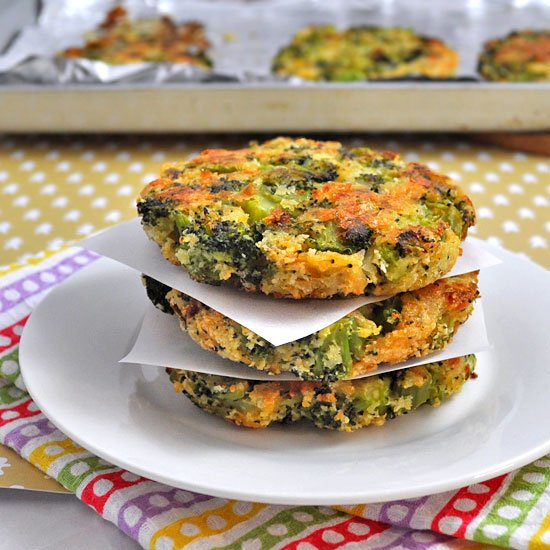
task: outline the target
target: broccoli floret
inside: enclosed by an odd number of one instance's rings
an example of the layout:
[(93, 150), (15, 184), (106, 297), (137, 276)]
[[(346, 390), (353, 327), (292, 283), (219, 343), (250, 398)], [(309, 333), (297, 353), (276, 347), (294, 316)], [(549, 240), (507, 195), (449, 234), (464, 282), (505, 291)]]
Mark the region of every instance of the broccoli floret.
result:
[(164, 284), (142, 273), (142, 281), (145, 287), (149, 299), (153, 304), (156, 307), (163, 312), (169, 314), (175, 314), (165, 295), (172, 289)]
[(176, 254), (179, 259), (188, 269), (192, 277), (199, 281), (214, 284), (219, 284), (221, 280), (226, 280), (234, 275), (239, 276), (244, 273), (247, 281), (253, 282), (261, 276), (259, 270), (262, 257), (261, 252), (256, 246), (257, 237), (254, 232), (243, 224), (226, 221), (221, 221), (216, 223), (210, 228), (202, 226), (183, 227), (180, 248)]
[(166, 218), (169, 214), (170, 208), (173, 204), (173, 201), (162, 200), (153, 198), (152, 198), (137, 202), (137, 208), (138, 214), (142, 217), (143, 223), (155, 226), (159, 220)]

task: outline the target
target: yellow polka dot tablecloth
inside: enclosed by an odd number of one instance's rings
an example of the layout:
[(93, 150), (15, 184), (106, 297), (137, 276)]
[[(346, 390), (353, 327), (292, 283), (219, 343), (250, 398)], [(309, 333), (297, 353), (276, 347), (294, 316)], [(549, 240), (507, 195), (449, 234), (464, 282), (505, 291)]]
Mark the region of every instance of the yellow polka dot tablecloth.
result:
[[(0, 272), (0, 443), (0, 485), (69, 491), (146, 548), (162, 550), (181, 548), (281, 549), (304, 550), (341, 548), (392, 549), (447, 549), (507, 547), (527, 549), (550, 548), (550, 457), (543, 457), (515, 472), (453, 491), (420, 498), (352, 507), (276, 506), (221, 499), (168, 487), (114, 466), (83, 449), (60, 432), (37, 408), (21, 384), (18, 360), (18, 343), (31, 308), (49, 289), (96, 259), (92, 253), (64, 246), (102, 228), (135, 216), (134, 198), (144, 184), (155, 178), (162, 161), (181, 160), (206, 147), (231, 147), (243, 145), (250, 137), (190, 137), (165, 138), (111, 137), (0, 137), (0, 264), (6, 265)], [(398, 137), (337, 138), (352, 144), (399, 151), (407, 160), (424, 162), (458, 180), (476, 203), (479, 220), (476, 235), (520, 253), (549, 268), (550, 264), (550, 180), (548, 158), (491, 148), (456, 138)], [(22, 457), (41, 471), (35, 480), (26, 471)], [(48, 487), (39, 485), (44, 481), (54, 484)]]

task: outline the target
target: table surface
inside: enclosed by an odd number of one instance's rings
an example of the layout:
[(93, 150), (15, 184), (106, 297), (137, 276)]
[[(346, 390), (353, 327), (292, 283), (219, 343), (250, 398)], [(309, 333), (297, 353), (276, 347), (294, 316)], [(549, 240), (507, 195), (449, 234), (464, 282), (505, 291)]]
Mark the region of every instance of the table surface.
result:
[[(0, 137), (0, 265), (27, 261), (46, 249), (54, 249), (67, 242), (75, 242), (95, 231), (135, 216), (135, 198), (144, 184), (157, 177), (162, 162), (183, 160), (206, 147), (240, 147), (259, 136), (194, 136), (167, 137), (106, 136), (36, 136)], [(472, 234), (525, 255), (546, 267), (550, 268), (550, 163), (547, 157), (494, 148), (458, 137), (410, 136), (374, 136), (334, 137), (350, 145), (396, 150), (407, 160), (424, 162), (434, 169), (448, 174), (463, 186), (476, 205), (479, 221)], [(26, 491), (9, 487), (56, 491), (63, 490), (5, 447), (0, 446), (0, 497), (0, 548), (56, 548), (60, 545), (90, 550), (108, 548), (138, 548), (136, 544), (70, 495)], [(64, 530), (55, 529), (55, 524), (65, 524)], [(1, 532), (10, 524), (9, 536)], [(64, 539), (57, 538), (62, 531)]]

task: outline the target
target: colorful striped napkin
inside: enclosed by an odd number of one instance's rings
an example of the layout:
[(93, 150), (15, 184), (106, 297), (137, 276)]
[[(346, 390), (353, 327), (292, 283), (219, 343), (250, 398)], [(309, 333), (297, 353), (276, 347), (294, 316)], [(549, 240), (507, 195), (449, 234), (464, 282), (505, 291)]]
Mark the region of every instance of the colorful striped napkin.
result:
[(125, 471), (93, 455), (66, 437), (43, 415), (25, 391), (18, 366), (18, 345), (23, 328), (33, 307), (55, 286), (96, 258), (92, 253), (73, 248), (52, 254), (38, 262), (8, 269), (0, 279), (0, 442), (12, 448), (24, 458), (59, 482), (104, 518), (112, 522), (144, 547), (157, 550), (226, 548), (307, 550), (340, 548), (391, 549), (435, 549), (486, 548), (486, 544), (533, 550), (550, 548), (550, 456), (546, 456), (515, 472), (458, 490), (432, 496), (386, 503), (333, 508), (313, 506), (276, 506), (221, 499), (172, 488)]

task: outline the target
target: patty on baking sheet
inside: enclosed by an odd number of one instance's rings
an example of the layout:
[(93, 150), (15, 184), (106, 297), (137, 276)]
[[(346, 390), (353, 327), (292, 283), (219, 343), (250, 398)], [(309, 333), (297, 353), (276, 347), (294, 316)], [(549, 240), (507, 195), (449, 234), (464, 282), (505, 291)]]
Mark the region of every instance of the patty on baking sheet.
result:
[(478, 70), (484, 78), (494, 81), (513, 81), (517, 82), (544, 81), (550, 80), (550, 30), (521, 30), (509, 34), (503, 38), (490, 40), (484, 44), (484, 48), (479, 60)]
[(316, 427), (349, 432), (370, 425), (382, 425), (386, 420), (408, 413), (426, 403), (436, 407), (452, 395), (460, 391), (463, 385), (472, 375), (475, 364), (475, 355), (462, 357), (356, 380), (331, 382), (254, 381), (225, 377), (175, 369), (167, 369), (176, 391), (184, 393), (197, 406), (238, 425), (254, 428), (266, 427), (273, 422), (290, 423), (304, 418), (312, 422)]
[(362, 27), (353, 27), (341, 32), (330, 25), (325, 26), (309, 26), (299, 31), (293, 38), (291, 44), (281, 49), (276, 56), (272, 64), (272, 69), (275, 74), (282, 76), (295, 76), (308, 80), (323, 81), (353, 81), (369, 79), (386, 79), (410, 76), (423, 76), (435, 78), (447, 78), (453, 76), (458, 64), (458, 54), (438, 39), (417, 35), (412, 29), (402, 28)]
[(349, 149), (334, 141), (318, 141), (302, 138), (277, 138), (239, 150), (208, 149), (189, 161), (165, 165), (159, 178), (150, 183), (142, 190), (137, 206), (145, 232), (160, 246), (165, 257), (174, 264), (185, 266), (192, 278), (200, 282), (215, 284), (227, 281), (246, 290), (295, 299), (367, 294), (386, 295), (426, 286), (438, 279), (452, 268), (460, 252), (460, 243), (476, 220), (471, 200), (447, 177), (434, 172), (424, 165), (405, 162), (393, 151), (376, 152), (368, 148)]
[(203, 26), (196, 22), (174, 23), (167, 15), (156, 19), (138, 19), (131, 22), (124, 7), (118, 6), (111, 10), (98, 30), (86, 36), (86, 44), (81, 47), (72, 47), (61, 52), (60, 56), (73, 58), (78, 57), (102, 61), (112, 64), (121, 64), (139, 62), (157, 62), (188, 63), (208, 69), (213, 65), (207, 54), (210, 45), (204, 34)]
[(176, 290), (172, 290), (149, 277), (144, 278), (149, 297), (157, 307), (166, 312), (174, 311), (180, 320), (181, 325), (195, 342), (205, 349), (216, 353), (224, 358), (275, 374), (290, 372), (305, 380), (323, 380), (330, 381), (350, 378), (371, 372), (383, 364), (395, 364), (413, 357), (419, 357), (444, 348), (473, 310), (473, 303), (478, 295), (476, 272), (439, 280), (419, 290), (406, 292), (380, 302), (363, 306), (329, 326), (311, 335), (280, 346), (274, 346), (260, 336), (224, 315)]

